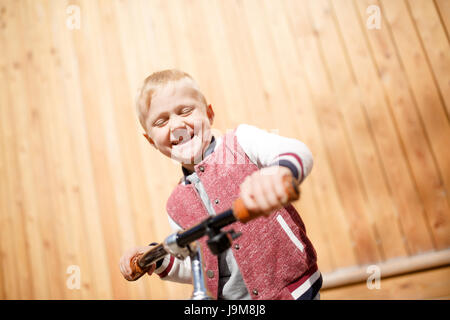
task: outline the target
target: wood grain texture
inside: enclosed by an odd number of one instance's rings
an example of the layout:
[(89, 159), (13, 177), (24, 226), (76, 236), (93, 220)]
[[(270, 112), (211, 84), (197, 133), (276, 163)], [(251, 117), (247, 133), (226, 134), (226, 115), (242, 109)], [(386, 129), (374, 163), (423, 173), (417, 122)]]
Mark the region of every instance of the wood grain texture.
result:
[[(305, 142), (314, 154), (314, 169), (302, 186), (302, 200), (293, 205), (299, 210), (318, 255), (319, 269), (325, 273), (450, 248), (450, 137), (449, 114), (450, 96), (449, 1), (443, 0), (228, 0), (0, 0), (0, 299), (187, 299), (192, 286), (162, 281), (156, 276), (129, 283), (122, 278), (118, 265), (120, 256), (130, 247), (161, 241), (171, 233), (165, 209), (166, 200), (182, 174), (179, 165), (160, 155), (144, 138), (133, 107), (141, 80), (158, 69), (179, 68), (194, 76), (215, 112), (214, 131), (221, 135), (243, 122)], [(324, 291), (322, 298), (351, 299), (448, 298), (448, 266), (434, 270), (382, 280), (382, 290), (368, 292), (365, 284)], [(366, 23), (373, 12), (366, 9), (373, 4), (380, 9), (380, 29), (369, 29)], [(74, 266), (80, 270), (80, 289), (69, 288)], [(79, 28), (69, 28), (78, 17)]]
[(399, 276), (385, 279), (381, 278), (379, 289), (372, 282), (370, 287), (365, 283), (321, 291), (321, 299), (326, 300), (351, 300), (355, 299), (362, 300), (414, 300), (437, 299), (448, 300), (450, 291), (450, 266), (409, 274)]

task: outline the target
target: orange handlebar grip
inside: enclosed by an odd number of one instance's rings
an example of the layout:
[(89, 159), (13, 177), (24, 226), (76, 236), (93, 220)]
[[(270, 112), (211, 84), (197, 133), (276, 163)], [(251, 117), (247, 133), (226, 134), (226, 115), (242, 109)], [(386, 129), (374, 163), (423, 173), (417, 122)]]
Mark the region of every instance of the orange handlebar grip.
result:
[(140, 254), (137, 254), (132, 258), (130, 262), (130, 266), (132, 271), (131, 280), (129, 281), (133, 281), (137, 280), (145, 274), (148, 270), (144, 270), (139, 266), (138, 262), (141, 257), (142, 257), (143, 253), (138, 253)]
[[(262, 212), (257, 212), (251, 211), (246, 208), (242, 199), (238, 197), (233, 204), (233, 212), (235, 216), (240, 222), (245, 223), (253, 219), (262, 215)], [(300, 198), (300, 193), (298, 188), (294, 180), (291, 176), (287, 175), (283, 177), (283, 182), (288, 198), (282, 205), (285, 205)]]
[(285, 205), (290, 202), (298, 200), (300, 196), (300, 192), (298, 187), (293, 177), (289, 176), (284, 176), (283, 179), (283, 183), (285, 187), (285, 189), (288, 195), (288, 198), (286, 202), (282, 204)]
[(249, 221), (257, 216), (259, 216), (254, 213), (250, 213), (250, 211), (246, 208), (242, 199), (240, 198), (239, 198), (234, 201), (233, 206), (233, 213), (237, 220), (238, 220), (243, 223), (245, 223)]

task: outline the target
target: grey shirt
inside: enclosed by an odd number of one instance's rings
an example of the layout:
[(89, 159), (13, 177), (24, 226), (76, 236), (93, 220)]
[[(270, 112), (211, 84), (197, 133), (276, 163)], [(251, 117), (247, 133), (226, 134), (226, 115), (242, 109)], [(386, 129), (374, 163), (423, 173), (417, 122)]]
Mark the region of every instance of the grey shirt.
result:
[[(246, 287), (234, 256), (232, 250), (229, 249), (218, 256), (219, 264), (219, 276), (218, 299), (235, 300), (250, 300), (251, 297)], [(187, 170), (182, 170), (185, 174), (185, 183), (192, 183), (194, 186), (202, 201), (210, 216), (215, 216), (216, 213), (208, 196), (198, 176), (195, 171), (187, 176)], [(216, 141), (214, 139), (205, 152), (204, 157), (207, 157), (215, 148)]]

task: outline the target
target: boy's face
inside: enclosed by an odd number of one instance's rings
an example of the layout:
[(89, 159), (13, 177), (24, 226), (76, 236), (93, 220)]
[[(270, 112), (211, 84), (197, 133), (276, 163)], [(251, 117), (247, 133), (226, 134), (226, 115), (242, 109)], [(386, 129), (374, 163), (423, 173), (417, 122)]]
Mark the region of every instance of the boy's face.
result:
[(186, 78), (178, 81), (172, 81), (162, 86), (155, 91), (151, 98), (151, 105), (146, 120), (146, 124), (147, 132), (146, 137), (151, 144), (163, 154), (181, 163), (185, 167), (192, 170), (194, 163), (198, 163), (201, 158), (211, 139), (211, 126), (214, 117), (214, 113), (210, 105), (207, 107), (201, 98), (201, 94), (193, 85), (190, 79)]

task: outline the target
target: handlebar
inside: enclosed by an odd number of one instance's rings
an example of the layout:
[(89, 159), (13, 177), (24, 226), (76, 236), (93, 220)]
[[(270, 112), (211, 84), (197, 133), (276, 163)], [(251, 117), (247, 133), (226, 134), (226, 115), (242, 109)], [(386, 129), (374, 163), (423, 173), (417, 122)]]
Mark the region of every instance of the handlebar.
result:
[[(217, 231), (226, 226), (238, 221), (242, 223), (246, 223), (262, 215), (262, 212), (252, 211), (246, 208), (242, 199), (238, 198), (233, 203), (232, 208), (212, 217), (208, 218), (196, 225), (186, 230), (175, 235), (174, 241), (176, 246), (183, 248), (188, 247), (190, 243), (195, 241), (207, 234), (209, 230), (213, 230)], [(132, 272), (131, 281), (137, 280), (149, 270), (151, 265), (164, 258), (166, 255), (171, 253), (166, 241), (153, 247), (147, 251), (136, 255), (131, 259), (130, 264)], [(293, 178), (286, 175), (283, 179), (283, 183), (287, 192), (288, 197), (283, 206), (298, 199), (300, 195), (299, 190)]]

